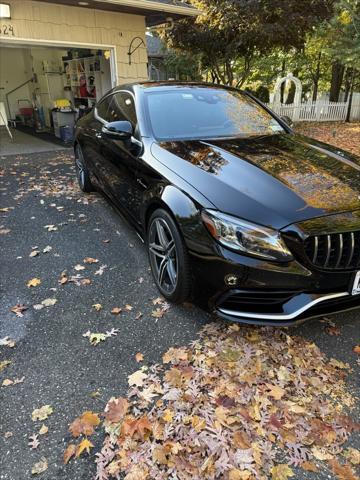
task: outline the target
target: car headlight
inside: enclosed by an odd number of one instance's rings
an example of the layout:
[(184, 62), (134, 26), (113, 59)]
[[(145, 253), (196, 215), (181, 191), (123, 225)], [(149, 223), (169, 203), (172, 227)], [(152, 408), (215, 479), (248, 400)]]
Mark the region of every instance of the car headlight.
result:
[(276, 261), (290, 261), (293, 257), (281, 237), (279, 232), (270, 228), (254, 224), (248, 222), (214, 210), (202, 210), (202, 220), (210, 233), (220, 244), (231, 249), (243, 252), (250, 255)]

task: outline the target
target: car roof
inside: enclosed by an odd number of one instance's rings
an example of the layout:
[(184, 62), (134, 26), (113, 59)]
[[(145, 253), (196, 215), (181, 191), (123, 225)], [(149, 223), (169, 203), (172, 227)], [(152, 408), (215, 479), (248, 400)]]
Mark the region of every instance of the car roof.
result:
[(141, 89), (151, 89), (151, 90), (175, 88), (180, 87), (204, 87), (218, 89), (223, 89), (241, 91), (232, 87), (223, 85), (204, 82), (185, 82), (174, 80), (168, 80), (166, 81), (145, 81), (129, 83), (117, 86), (112, 89), (112, 93), (122, 90), (129, 90), (133, 91), (138, 88)]

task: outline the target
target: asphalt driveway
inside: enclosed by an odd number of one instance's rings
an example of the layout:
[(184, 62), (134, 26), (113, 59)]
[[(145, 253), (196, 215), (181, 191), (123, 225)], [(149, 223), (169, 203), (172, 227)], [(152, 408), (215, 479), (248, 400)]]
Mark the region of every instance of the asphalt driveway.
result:
[[(160, 318), (152, 317), (153, 301), (158, 295), (149, 270), (146, 252), (140, 240), (134, 232), (99, 194), (83, 195), (76, 186), (71, 154), (61, 151), (1, 158), (0, 198), (1, 298), (0, 339), (8, 337), (16, 342), (15, 346), (0, 345), (0, 362), (11, 361), (0, 373), (0, 385), (7, 379), (21, 379), (20, 383), (0, 387), (0, 480), (23, 480), (31, 478), (31, 466), (45, 456), (50, 467), (38, 478), (49, 479), (89, 480), (95, 471), (93, 458), (83, 457), (66, 466), (62, 466), (62, 454), (70, 438), (67, 425), (85, 410), (102, 411), (109, 397), (123, 395), (127, 388), (127, 376), (139, 368), (134, 355), (141, 351), (147, 364), (159, 361), (163, 353), (171, 346), (187, 344), (194, 339), (201, 326), (212, 320), (209, 315), (195, 307), (173, 306)], [(360, 310), (332, 316), (333, 325), (317, 320), (298, 328), (296, 332), (312, 339), (327, 354), (351, 365), (355, 370), (349, 378), (349, 387), (355, 396), (359, 387), (356, 383), (357, 356), (352, 350), (359, 342)], [(117, 334), (94, 346), (83, 335), (87, 332), (105, 332), (117, 329)], [(44, 405), (50, 405), (54, 412), (44, 422), (32, 421), (32, 411)], [(49, 428), (48, 433), (39, 436), (40, 446), (32, 450), (28, 445), (29, 437), (38, 432), (43, 423)], [(21, 303), (29, 308), (19, 316), (10, 309)], [(116, 306), (123, 310), (118, 316), (110, 312)], [(35, 279), (34, 286), (27, 286), (28, 282)], [(103, 307), (97, 312), (95, 304)], [(56, 299), (49, 302), (40, 303), (47, 299)]]

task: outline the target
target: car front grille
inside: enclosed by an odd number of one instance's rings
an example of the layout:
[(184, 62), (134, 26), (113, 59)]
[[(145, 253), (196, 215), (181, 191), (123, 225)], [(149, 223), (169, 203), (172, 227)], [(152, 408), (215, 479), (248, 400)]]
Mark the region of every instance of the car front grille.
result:
[(305, 252), (308, 259), (312, 264), (320, 268), (337, 270), (352, 269), (360, 268), (360, 230), (354, 232), (338, 233), (334, 234), (310, 236), (305, 241)]

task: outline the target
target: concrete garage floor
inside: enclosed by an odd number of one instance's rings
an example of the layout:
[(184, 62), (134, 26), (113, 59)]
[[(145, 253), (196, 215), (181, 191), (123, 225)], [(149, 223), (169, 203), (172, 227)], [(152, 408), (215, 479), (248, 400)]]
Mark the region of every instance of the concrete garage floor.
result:
[[(26, 480), (31, 478), (31, 467), (43, 457), (47, 458), (50, 468), (39, 477), (43, 480), (91, 480), (95, 473), (94, 456), (84, 456), (64, 466), (61, 461), (64, 449), (71, 440), (67, 425), (85, 410), (101, 412), (110, 397), (124, 395), (127, 389), (127, 376), (139, 368), (133, 356), (142, 351), (147, 365), (160, 361), (162, 354), (171, 346), (185, 345), (192, 341), (201, 327), (212, 319), (209, 315), (195, 307), (172, 306), (162, 319), (151, 317), (153, 299), (159, 296), (153, 283), (144, 246), (134, 232), (99, 194), (83, 195), (74, 184), (73, 160), (68, 152), (54, 152), (6, 157), (3, 161), (4, 172), (0, 182), (1, 207), (10, 209), (1, 213), (0, 230), (11, 230), (0, 236), (1, 267), (0, 284), (2, 295), (0, 313), (0, 338), (8, 336), (17, 341), (14, 348), (0, 346), (0, 361), (10, 360), (11, 364), (0, 374), (0, 386), (5, 378), (24, 378), (22, 383), (0, 388), (0, 480)], [(355, 372), (349, 376), (349, 389), (354, 395), (359, 394), (357, 355), (351, 350), (359, 342), (360, 310), (331, 316), (341, 332), (339, 336), (329, 336), (325, 331), (325, 324), (317, 320), (296, 329), (295, 333), (312, 340), (329, 356), (350, 364)], [(120, 334), (92, 347), (83, 335), (86, 331), (103, 332), (112, 328), (118, 328)], [(50, 404), (55, 411), (45, 422), (32, 422), (31, 415), (33, 409)], [(90, 285), (58, 284), (64, 270), (68, 276), (79, 274), (91, 280)], [(32, 451), (28, 445), (30, 435), (37, 433), (42, 423), (49, 427), (48, 435), (39, 437), (40, 446)], [(296, 479), (330, 479), (328, 472), (316, 473), (297, 471)], [(32, 307), (47, 298), (56, 298), (56, 305), (37, 310)], [(131, 304), (133, 309), (118, 316), (110, 314), (111, 308)], [(29, 307), (19, 318), (9, 310), (19, 302)], [(36, 287), (28, 288), (27, 281), (38, 277), (42, 283)], [(98, 452), (102, 439), (101, 434), (91, 438)], [(83, 260), (86, 256), (98, 259), (98, 263), (84, 265)], [(98, 302), (104, 307), (98, 312), (91, 306)], [(40, 252), (36, 257), (28, 256), (34, 248)], [(105, 265), (102, 275), (96, 273), (101, 265)], [(78, 264), (85, 266), (85, 270), (73, 269)], [(353, 439), (352, 446), (359, 448), (358, 441)], [(52, 247), (48, 253), (42, 253), (46, 246)], [(100, 396), (92, 397), (92, 392), (98, 392)], [(56, 228), (49, 231), (49, 224)], [(143, 315), (136, 320), (139, 311)]]
[(12, 128), (11, 132), (13, 136), (13, 141), (4, 127), (0, 127), (0, 156), (20, 154), (27, 154), (51, 151), (63, 150), (65, 147), (41, 139), (32, 135), (27, 134), (16, 129)]

